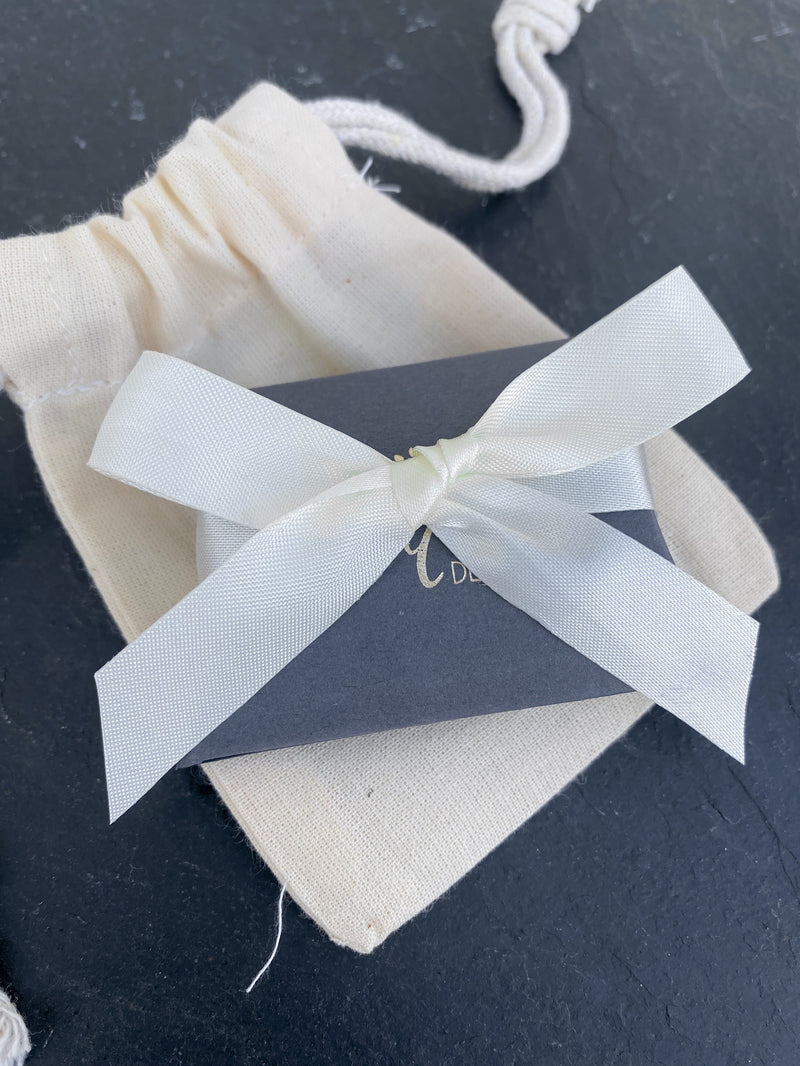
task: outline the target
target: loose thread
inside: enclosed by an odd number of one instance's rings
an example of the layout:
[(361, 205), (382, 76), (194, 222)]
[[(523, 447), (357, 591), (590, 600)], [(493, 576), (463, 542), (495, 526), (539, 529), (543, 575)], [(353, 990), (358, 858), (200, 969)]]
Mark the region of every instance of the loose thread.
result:
[(281, 889), (277, 905), (277, 921), (276, 936), (272, 952), (264, 965), (254, 978), (246, 990), (246, 994), (250, 993), (259, 981), (269, 969), (277, 954), (282, 934), (283, 926), (283, 904), (287, 888), (285, 883)]
[(399, 194), (402, 190), (400, 185), (396, 184), (384, 183), (376, 176), (368, 173), (373, 164), (373, 157), (369, 156), (358, 173), (358, 177), (366, 184), (378, 192), (393, 194)]

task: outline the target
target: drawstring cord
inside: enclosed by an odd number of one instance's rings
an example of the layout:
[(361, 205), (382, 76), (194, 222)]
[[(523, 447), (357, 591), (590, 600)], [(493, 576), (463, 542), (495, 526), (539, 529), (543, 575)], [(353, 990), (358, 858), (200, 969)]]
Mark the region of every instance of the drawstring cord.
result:
[(560, 158), (568, 138), (570, 123), (569, 103), (565, 91), (549, 67), (545, 56), (562, 52), (580, 25), (580, 10), (591, 11), (597, 0), (503, 0), (491, 26), (496, 44), (497, 65), (506, 86), (521, 108), (522, 130), (518, 145), (499, 161), (457, 149), (403, 115), (380, 104), (346, 98), (322, 98), (306, 105), (331, 129), (345, 146), (362, 148), (390, 158), (426, 167), (470, 190), (486, 193), (497, 193), (523, 188), (549, 171)]

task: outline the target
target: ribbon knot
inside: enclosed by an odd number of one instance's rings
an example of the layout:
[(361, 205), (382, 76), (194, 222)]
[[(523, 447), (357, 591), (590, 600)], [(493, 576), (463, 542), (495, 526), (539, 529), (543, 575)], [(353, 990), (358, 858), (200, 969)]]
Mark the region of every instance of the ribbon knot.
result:
[(435, 521), (436, 510), (447, 497), (449, 488), (455, 479), (473, 468), (478, 449), (478, 443), (471, 430), (455, 438), (442, 438), (434, 445), (412, 447), (410, 459), (392, 465), (391, 472), (392, 485), (397, 506), (412, 530)]
[(637, 447), (718, 397), (749, 371), (734, 341), (685, 271), (677, 270), (512, 380), (470, 431), (414, 450), (410, 459), (395, 463), (357, 440), (185, 362), (159, 353), (145, 352), (124, 383), (104, 420), (89, 463), (94, 469), (199, 511), (209, 544), (216, 529), (237, 530), (237, 545), (188, 595), (97, 673), (112, 821), (226, 718), (237, 710), (364, 594), (424, 523), (485, 585), (628, 686), (648, 696), (743, 761), (745, 712), (758, 623), (679, 569), (595, 515), (652, 506)]

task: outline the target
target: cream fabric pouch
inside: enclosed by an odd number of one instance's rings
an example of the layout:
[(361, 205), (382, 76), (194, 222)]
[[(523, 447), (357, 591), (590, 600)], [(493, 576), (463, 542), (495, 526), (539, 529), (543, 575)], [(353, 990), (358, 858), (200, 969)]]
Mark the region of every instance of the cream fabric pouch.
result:
[[(329, 129), (307, 108), (272, 86), (257, 85), (215, 123), (199, 119), (161, 161), (154, 175), (125, 198), (121, 217), (99, 216), (57, 234), (14, 238), (1, 243), (0, 360), (7, 389), (23, 409), (30, 443), (53, 503), (126, 639), (132, 639), (196, 585), (194, 513), (104, 478), (86, 467), (96, 433), (119, 384), (146, 348), (178, 355), (248, 387), (544, 341), (563, 336), (557, 327), (455, 241), (364, 182)], [(335, 941), (366, 953), (440, 895), (618, 738), (649, 708), (646, 698), (633, 694), (493, 715), (223, 760), (204, 768), (252, 843), (290, 894)], [(778, 587), (771, 550), (740, 503), (677, 435), (668, 432), (647, 448), (656, 512), (676, 562), (747, 612), (753, 610)]]

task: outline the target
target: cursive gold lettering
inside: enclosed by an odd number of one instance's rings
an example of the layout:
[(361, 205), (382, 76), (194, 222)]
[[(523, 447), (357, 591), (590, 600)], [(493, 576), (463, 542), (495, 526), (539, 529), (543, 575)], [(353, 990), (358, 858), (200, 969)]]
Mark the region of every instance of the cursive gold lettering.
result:
[(434, 579), (430, 578), (427, 571), (427, 553), (432, 534), (431, 528), (425, 527), (424, 531), (417, 546), (412, 548), (410, 543), (405, 546), (405, 551), (410, 555), (416, 555), (416, 560), (417, 574), (422, 585), (426, 588), (433, 588), (437, 586), (444, 576), (444, 572), (442, 572)]

